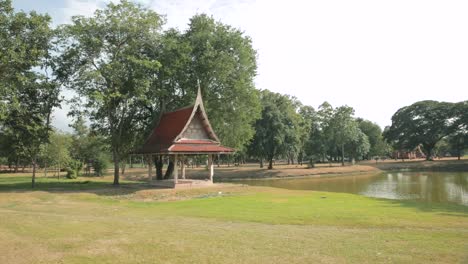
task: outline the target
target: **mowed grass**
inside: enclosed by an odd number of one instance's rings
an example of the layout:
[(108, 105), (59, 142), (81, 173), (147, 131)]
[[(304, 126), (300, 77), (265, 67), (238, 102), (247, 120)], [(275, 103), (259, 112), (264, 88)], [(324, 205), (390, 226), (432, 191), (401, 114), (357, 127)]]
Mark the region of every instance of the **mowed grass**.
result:
[(75, 180), (62, 180), (39, 178), (37, 190), (29, 190), (30, 178), (25, 176), (0, 175), (0, 263), (468, 263), (468, 207), (443, 204), (431, 205), (410, 201), (397, 201), (367, 198), (362, 196), (347, 194), (289, 190), (261, 187), (252, 187), (226, 184), (203, 189), (175, 190), (152, 189), (140, 182), (127, 181), (119, 188), (111, 187), (109, 178), (82, 178)]

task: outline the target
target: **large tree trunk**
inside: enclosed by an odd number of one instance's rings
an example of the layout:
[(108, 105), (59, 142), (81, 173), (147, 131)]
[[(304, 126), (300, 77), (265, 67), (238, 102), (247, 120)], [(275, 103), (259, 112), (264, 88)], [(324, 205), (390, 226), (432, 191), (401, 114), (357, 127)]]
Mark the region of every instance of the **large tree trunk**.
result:
[(344, 144), (342, 144), (341, 147), (341, 156), (342, 166), (345, 166), (344, 159)]
[(125, 173), (126, 166), (126, 162), (124, 162), (123, 164), (122, 162), (121, 170), (121, 174), (124, 175)]
[(36, 187), (35, 186), (35, 182), (36, 170), (36, 160), (35, 156), (32, 160), (33, 165), (32, 180), (32, 188)]
[(436, 146), (434, 145), (435, 146), (429, 145), (423, 145), (423, 147), (426, 151), (426, 161), (429, 161), (433, 160), (432, 158), (433, 148)]
[(169, 163), (164, 176), (164, 179), (168, 179), (172, 178), (172, 176), (174, 169), (174, 161), (171, 159), (169, 162)]
[(269, 161), (268, 169), (273, 169), (273, 157), (271, 157), (270, 156)]
[(163, 156), (159, 155), (154, 158), (155, 168), (156, 166), (156, 179), (159, 180), (163, 180), (163, 164), (162, 157)]
[(115, 150), (113, 154), (114, 168), (114, 178), (113, 185), (119, 185), (119, 175), (120, 171), (119, 166), (120, 163), (119, 156)]
[(14, 173), (18, 173), (19, 165), (19, 158), (17, 158), (15, 164)]
[(263, 168), (264, 167), (263, 158), (260, 158), (260, 168)]

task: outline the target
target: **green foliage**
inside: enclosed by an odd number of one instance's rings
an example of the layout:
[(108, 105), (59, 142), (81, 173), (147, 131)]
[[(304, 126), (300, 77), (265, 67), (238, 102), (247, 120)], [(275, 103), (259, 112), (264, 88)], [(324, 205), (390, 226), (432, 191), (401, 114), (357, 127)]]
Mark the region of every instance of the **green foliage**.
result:
[(40, 158), (44, 166), (57, 166), (59, 169), (67, 164), (71, 160), (70, 153), (70, 148), (72, 140), (71, 135), (64, 133), (53, 131), (50, 136), (50, 141), (48, 144), (44, 144), (41, 149)]
[(363, 157), (366, 159), (370, 159), (374, 157), (383, 156), (388, 155), (390, 151), (388, 145), (385, 141), (383, 137), (382, 130), (377, 124), (371, 121), (362, 119), (363, 118), (357, 118), (356, 120), (360, 129), (367, 137), (369, 141), (370, 147), (368, 153)]
[(156, 45), (147, 47), (145, 52), (154, 60), (160, 62), (160, 67), (146, 72), (151, 88), (148, 94), (146, 105), (141, 107), (144, 111), (147, 135), (162, 112), (172, 110), (192, 104), (196, 94), (198, 82), (201, 87), (205, 106), (212, 126), (223, 144), (241, 151), (245, 151), (245, 146), (254, 134), (253, 124), (259, 116), (260, 108), (258, 93), (254, 86), (253, 80), (256, 73), (256, 53), (252, 47), (250, 38), (246, 37), (241, 31), (217, 21), (207, 15), (197, 15), (191, 18), (188, 28), (184, 33), (172, 28), (164, 33)]
[[(42, 67), (47, 56), (51, 38), (53, 32), (49, 29), (50, 17), (47, 15), (43, 15), (32, 12), (28, 14), (23, 12), (15, 12), (12, 7), (10, 0), (0, 1), (0, 99), (0, 122), (6, 118), (8, 110), (13, 106), (12, 101), (22, 101), (17, 98), (13, 99), (17, 94), (17, 89), (21, 86), (26, 86), (37, 80), (37, 73), (32, 71), (34, 67)], [(8, 100), (3, 99), (8, 97)]]
[(386, 131), (384, 135), (387, 140), (393, 144), (396, 149), (413, 149), (420, 145), (425, 154), (427, 159), (432, 159), (433, 154), (433, 150), (438, 142), (445, 137), (452, 133), (457, 129), (454, 125), (459, 123), (450, 121), (454, 116), (454, 104), (450, 103), (433, 101), (421, 101), (399, 109), (392, 117), (392, 126)]
[[(51, 128), (50, 123), (53, 108), (59, 106), (60, 101), (58, 83), (47, 75), (47, 70), (53, 66), (49, 60), (52, 47), (52, 40), (54, 33), (49, 26), (51, 17), (33, 12), (29, 14), (22, 12), (15, 13), (11, 6), (11, 1), (1, 1), (0, 6), (0, 97), (0, 119), (2, 144), (10, 153), (6, 155), (17, 164), (20, 159), (29, 160), (33, 165), (32, 187), (34, 187), (36, 162), (42, 145), (48, 142)], [(39, 67), (43, 72), (38, 71)]]
[(93, 166), (95, 175), (98, 176), (103, 176), (104, 172), (109, 168), (109, 160), (110, 160), (108, 156), (101, 152), (93, 161)]
[(75, 121), (71, 126), (74, 130), (72, 137), (72, 142), (70, 150), (73, 158), (82, 162), (83, 163), (88, 165), (86, 173), (89, 173), (91, 168), (89, 166), (93, 167), (94, 171), (97, 176), (102, 176), (103, 172), (108, 168), (110, 159), (108, 154), (109, 152), (109, 147), (108, 140), (102, 136), (98, 135), (94, 132), (89, 130), (85, 123), (84, 116), (78, 115), (75, 120)]
[(67, 86), (74, 90), (82, 97), (86, 99), (85, 107), (92, 123), (92, 127), (109, 140), (115, 167), (114, 184), (119, 184), (119, 163), (122, 157), (135, 147), (138, 133), (144, 128), (139, 120), (141, 107), (145, 100), (150, 88), (145, 69), (153, 70), (158, 67), (159, 63), (150, 58), (146, 54), (141, 52), (149, 46), (156, 46), (163, 21), (157, 13), (127, 1), (122, 1), (117, 4), (110, 3), (102, 10), (98, 9), (91, 18), (77, 16), (73, 17), (72, 25), (67, 25), (62, 28), (62, 55), (58, 63), (57, 75), (65, 82)]
[(344, 165), (345, 154), (351, 159), (359, 160), (363, 158), (368, 154), (370, 147), (369, 139), (365, 133), (363, 133), (359, 127), (357, 120), (353, 116), (355, 110), (348, 106), (342, 106), (334, 109), (329, 103), (325, 102), (319, 108), (317, 112), (312, 118), (310, 133), (306, 149), (309, 158), (312, 162), (319, 159), (325, 160), (326, 159), (330, 161), (335, 158), (340, 154), (342, 163)]
[[(260, 106), (257, 91), (254, 86), (254, 78), (256, 74), (256, 53), (252, 46), (252, 41), (239, 30), (214, 20), (206, 15), (197, 15), (191, 18), (188, 30), (184, 33), (184, 38), (191, 48), (190, 56), (192, 60), (188, 66), (188, 78), (186, 82), (186, 87), (192, 87), (199, 79), (204, 97), (205, 105), (212, 125), (223, 144), (241, 150), (248, 141), (252, 138), (254, 133), (253, 124), (260, 114)], [(194, 97), (196, 89), (191, 89)]]
[(80, 173), (83, 167), (83, 163), (81, 161), (75, 160), (70, 160), (67, 167), (66, 168), (67, 173), (66, 176), (69, 179), (76, 179), (79, 175), (80, 177)]
[(261, 118), (256, 121), (255, 128), (256, 133), (250, 146), (250, 153), (255, 156), (269, 161), (269, 169), (272, 169), (272, 162), (275, 157), (282, 154), (287, 154), (298, 140), (297, 135), (298, 123), (298, 119), (295, 106), (290, 97), (276, 93), (271, 92), (267, 90), (262, 90), (260, 96), (263, 108), (261, 114)]

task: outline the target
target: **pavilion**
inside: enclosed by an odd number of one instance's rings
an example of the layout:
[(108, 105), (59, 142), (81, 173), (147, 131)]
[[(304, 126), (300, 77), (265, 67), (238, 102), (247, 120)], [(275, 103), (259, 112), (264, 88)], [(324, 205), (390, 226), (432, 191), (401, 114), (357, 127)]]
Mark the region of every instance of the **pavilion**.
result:
[[(135, 154), (142, 154), (147, 156), (148, 162), (148, 173), (149, 181), (152, 182), (152, 163), (154, 155), (165, 155), (171, 157), (174, 163), (173, 180), (168, 180), (158, 181), (159, 185), (175, 188), (179, 184), (183, 183), (192, 185), (193, 180), (187, 181), (185, 175), (185, 157), (191, 155), (208, 155), (209, 184), (213, 183), (214, 170), (213, 161), (213, 155), (224, 154), (232, 154), (234, 149), (222, 146), (208, 119), (203, 103), (200, 88), (199, 86), (197, 95), (194, 105), (179, 109), (175, 111), (163, 113), (158, 123), (143, 145)], [(178, 161), (180, 161), (181, 173), (181, 178), (185, 180), (179, 181), (179, 168)]]

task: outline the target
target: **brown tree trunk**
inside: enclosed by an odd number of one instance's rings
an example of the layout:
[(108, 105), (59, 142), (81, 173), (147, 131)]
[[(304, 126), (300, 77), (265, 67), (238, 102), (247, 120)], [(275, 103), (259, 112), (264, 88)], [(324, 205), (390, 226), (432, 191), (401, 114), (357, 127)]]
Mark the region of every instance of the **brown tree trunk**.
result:
[(168, 179), (172, 178), (172, 176), (174, 169), (174, 161), (171, 159), (169, 162), (169, 163), (164, 176), (164, 179)]
[(155, 168), (156, 166), (156, 179), (159, 180), (163, 180), (163, 164), (162, 157), (163, 156), (159, 155), (154, 158)]
[(260, 158), (260, 168), (263, 168), (264, 166), (263, 162), (263, 158)]
[(32, 188), (36, 187), (35, 186), (35, 182), (36, 170), (36, 158), (34, 157), (32, 161), (33, 165), (32, 180)]
[(126, 162), (125, 161), (122, 165), (121, 170), (121, 174), (124, 175), (125, 173), (126, 166)]
[(342, 166), (345, 166), (344, 159), (344, 144), (342, 144), (341, 149), (341, 156)]
[(271, 169), (273, 169), (273, 157), (269, 158), (269, 163), (268, 167), (269, 171)]
[(115, 150), (113, 154), (114, 168), (114, 178), (113, 185), (119, 185), (119, 174), (120, 170), (119, 167), (120, 159), (119, 161), (119, 156)]

